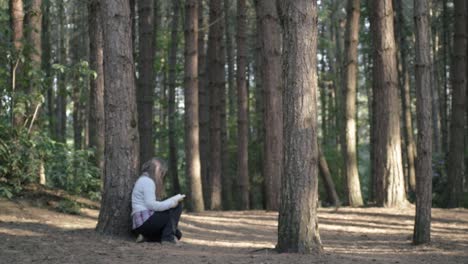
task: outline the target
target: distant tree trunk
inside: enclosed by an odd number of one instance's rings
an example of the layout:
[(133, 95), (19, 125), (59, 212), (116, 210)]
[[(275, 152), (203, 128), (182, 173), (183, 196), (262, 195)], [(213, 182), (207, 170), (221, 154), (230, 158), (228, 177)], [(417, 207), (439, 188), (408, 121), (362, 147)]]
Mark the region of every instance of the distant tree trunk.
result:
[[(440, 107), (439, 88), (441, 87), (440, 80), (440, 72), (438, 61), (439, 61), (440, 51), (439, 25), (437, 19), (432, 19), (431, 33), (432, 41), (432, 73), (433, 77), (431, 93), (432, 101), (432, 117), (433, 139), (433, 152), (437, 153), (437, 154), (441, 153), (441, 138), (440, 115)], [(433, 2), (431, 8), (434, 13), (433, 17), (440, 17), (440, 15), (436, 8), (436, 2)]]
[(448, 103), (449, 85), (449, 78), (448, 74), (447, 67), (451, 67), (450, 56), (451, 47), (450, 44), (450, 39), (451, 29), (449, 25), (450, 14), (447, 7), (448, 0), (443, 0), (442, 22), (443, 40), (442, 48), (443, 58), (443, 85), (441, 95), (441, 119), (442, 141), (442, 147), (444, 155), (444, 159), (446, 159), (445, 155), (448, 155), (449, 145), (449, 113)]
[(359, 176), (357, 164), (356, 135), (357, 135), (356, 126), (356, 101), (357, 79), (357, 63), (358, 57), (357, 50), (358, 46), (359, 30), (360, 4), (360, 0), (348, 0), (347, 13), (347, 18), (345, 38), (345, 47), (344, 74), (343, 80), (345, 96), (344, 100), (345, 116), (345, 138), (344, 142), (345, 164), (345, 173), (347, 182), (346, 186), (347, 190), (349, 205), (355, 207), (364, 205), (361, 193)]
[(130, 236), (131, 220), (130, 216), (131, 210), (131, 191), (138, 174), (139, 156), (139, 137), (137, 123), (136, 91), (135, 86), (132, 42), (130, 14), (130, 7), (127, 0), (102, 0), (101, 13), (103, 24), (105, 88), (105, 129), (106, 133), (105, 144), (105, 181), (98, 223), (96, 228), (98, 232), (109, 235)]
[(175, 96), (176, 90), (176, 73), (178, 38), (180, 4), (180, 0), (172, 0), (173, 10), (171, 28), (172, 28), (171, 37), (169, 44), (169, 57), (168, 61), (169, 67), (169, 94), (168, 109), (169, 141), (169, 175), (171, 176), (173, 190), (176, 194), (180, 192), (180, 185), (178, 177), (177, 152), (176, 123), (176, 117), (177, 113), (176, 108), (176, 100)]
[(278, 233), (278, 248), (280, 252), (294, 252), (305, 253), (320, 252), (322, 248), (319, 234), (317, 213), (318, 199), (318, 137), (316, 95), (317, 90), (316, 67), (317, 31), (317, 1), (301, 0), (280, 1), (280, 16), (283, 27), (283, 41), (284, 45), (283, 60), (283, 82), (284, 88), (283, 93), (284, 127), (284, 167), (281, 188), (281, 203), (279, 212)]
[(34, 77), (29, 80), (30, 83), (28, 91), (28, 95), (30, 102), (27, 113), (27, 118), (29, 119), (28, 126), (30, 131), (33, 127), (35, 122), (37, 122), (38, 113), (40, 112), (41, 102), (41, 97), (42, 93), (40, 87), (40, 73), (42, 61), (42, 46), (41, 42), (42, 16), (42, 0), (32, 0), (28, 12), (28, 26), (31, 28), (29, 32), (28, 41), (32, 48), (32, 49), (29, 53), (29, 58), (31, 62), (31, 69)]
[(340, 206), (341, 203), (338, 195), (329, 169), (328, 164), (323, 154), (319, 148), (319, 174), (322, 178), (325, 189), (326, 189), (327, 197), (328, 198), (330, 203), (336, 207)]
[(11, 19), (12, 41), (16, 52), (15, 57), (15, 61), (12, 65), (12, 87), (13, 91), (12, 100), (14, 100), (12, 104), (12, 123), (14, 127), (19, 127), (24, 126), (25, 112), (20, 110), (25, 108), (25, 103), (22, 99), (24, 92), (24, 86), (22, 86), (21, 74), (22, 70), (22, 63), (20, 59), (21, 55), (23, 52), (23, 42), (24, 34), (23, 30), (24, 26), (24, 9), (22, 0), (10, 0), (9, 3), (10, 5)]
[(266, 210), (279, 210), (281, 177), (283, 169), (283, 124), (281, 70), (281, 30), (276, 3), (274, 1), (262, 0), (257, 0), (256, 3), (257, 14), (260, 25), (258, 29), (258, 34), (261, 41), (260, 49), (261, 57), (261, 79), (264, 90), (265, 110), (263, 115), (265, 127), (265, 139), (264, 150), (263, 171), (265, 178)]
[(200, 129), (199, 133), (200, 137), (200, 156), (201, 168), (202, 184), (205, 206), (205, 208), (209, 208), (210, 194), (209, 187), (210, 189), (209, 176), (209, 132), (209, 96), (208, 81), (205, 72), (207, 66), (206, 61), (206, 55), (205, 40), (206, 32), (208, 29), (208, 25), (205, 17), (203, 14), (204, 7), (203, 0), (198, 0), (198, 22), (199, 26), (198, 37), (198, 76), (199, 98), (199, 123)]
[(399, 83), (401, 98), (403, 117), (403, 127), (402, 127), (404, 138), (403, 150), (405, 154), (407, 165), (407, 175), (408, 185), (413, 193), (415, 192), (416, 184), (415, 168), (416, 148), (415, 141), (413, 135), (413, 130), (411, 110), (410, 81), (410, 78), (407, 66), (408, 61), (407, 56), (407, 48), (408, 44), (406, 40), (404, 29), (406, 26), (403, 11), (402, 0), (395, 0), (397, 17), (396, 29), (395, 31), (398, 39), (400, 57), (396, 56), (400, 60), (399, 75), (400, 73)]
[(96, 72), (96, 78), (91, 77), (90, 85), (89, 106), (89, 132), (90, 138), (89, 143), (90, 147), (94, 147), (95, 149), (94, 163), (99, 168), (102, 182), (104, 179), (104, 143), (105, 138), (104, 115), (104, 80), (103, 57), (103, 48), (102, 23), (100, 13), (101, 6), (98, 0), (91, 0), (88, 5), (89, 11), (89, 22), (90, 56), (90, 68)]
[(455, 17), (454, 28), (454, 44), (453, 53), (452, 84), (453, 89), (452, 100), (452, 109), (450, 129), (450, 147), (448, 157), (448, 187), (447, 191), (448, 195), (447, 205), (449, 208), (460, 207), (463, 205), (463, 189), (465, 144), (464, 131), (466, 119), (465, 117), (466, 105), (466, 84), (467, 80), (466, 71), (467, 42), (466, 31), (467, 24), (466, 23), (467, 16), (466, 1), (462, 0), (454, 0)]
[[(57, 84), (58, 88), (56, 100), (56, 117), (57, 123), (56, 132), (57, 139), (59, 142), (66, 143), (66, 133), (67, 117), (66, 112), (67, 102), (67, 98), (66, 77), (64, 72), (60, 72), (58, 77)], [(58, 21), (59, 19), (58, 34), (59, 41), (58, 46), (58, 63), (64, 66), (67, 62), (67, 45), (66, 39), (67, 31), (65, 25), (67, 23), (67, 19), (65, 15), (64, 0), (60, 0), (58, 3)]]
[(222, 39), (223, 25), (220, 19), (222, 14), (221, 4), (221, 0), (210, 0), (209, 30), (208, 49), (207, 53), (208, 59), (207, 74), (208, 85), (210, 92), (209, 100), (210, 102), (210, 147), (209, 160), (210, 164), (209, 168), (210, 200), (209, 208), (212, 210), (220, 210), (222, 201), (221, 197), (222, 191), (222, 187), (221, 183), (222, 177), (221, 172), (222, 168), (221, 151), (221, 94), (224, 90), (224, 65), (222, 62), (222, 50), (221, 45)]
[(184, 32), (185, 38), (185, 63), (184, 67), (185, 75), (185, 116), (186, 138), (185, 142), (186, 164), (186, 173), (189, 184), (191, 209), (195, 212), (199, 212), (204, 211), (204, 204), (202, 190), (200, 159), (199, 148), (199, 124), (198, 101), (198, 85), (197, 81), (198, 71), (198, 62), (197, 58), (198, 52), (198, 15), (197, 0), (186, 0), (185, 5), (185, 28)]
[(246, 38), (246, 5), (245, 0), (237, 0), (237, 37), (236, 35), (237, 43), (237, 81), (238, 103), (238, 148), (237, 152), (238, 170), (238, 177), (241, 202), (240, 200), (241, 210), (248, 210), (250, 202), (249, 199), (249, 191), (250, 187), (249, 184), (248, 161), (248, 95), (246, 83)]
[(52, 70), (51, 55), (52, 51), (51, 34), (52, 29), (51, 16), (51, 4), (49, 1), (45, 1), (43, 8), (42, 33), (42, 42), (41, 40), (43, 54), (42, 55), (42, 67), (45, 73), (45, 81), (46, 97), (47, 111), (45, 112), (47, 119), (49, 123), (49, 137), (55, 140), (55, 126), (56, 122), (54, 112), (54, 92)]
[[(223, 0), (224, 2), (224, 11), (225, 31), (226, 53), (228, 71), (228, 114), (229, 120), (233, 120), (236, 114), (235, 111), (235, 100), (236, 96), (235, 85), (234, 80), (235, 82), (234, 63), (235, 58), (234, 55), (234, 50), (232, 38), (232, 28), (231, 19), (230, 5), (232, 5), (231, 1), (227, 0)], [(229, 135), (230, 138), (234, 138), (233, 135)], [(231, 132), (228, 128), (228, 132), (231, 133)]]
[(371, 26), (374, 49), (373, 78), (374, 83), (373, 86), (373, 111), (375, 124), (374, 129), (374, 141), (372, 144), (374, 157), (372, 162), (373, 172), (376, 178), (376, 200), (378, 205), (386, 207), (394, 207), (403, 206), (407, 203), (405, 191), (404, 178), (402, 165), (399, 113), (398, 98), (398, 81), (395, 44), (393, 22), (393, 9), (391, 0), (384, 0), (380, 1), (371, 1)]
[(142, 164), (152, 158), (154, 154), (153, 133), (154, 135), (153, 121), (154, 117), (153, 113), (154, 103), (154, 73), (155, 39), (153, 26), (155, 26), (154, 19), (154, 0), (140, 0), (138, 3), (138, 29), (139, 41), (138, 72), (139, 74), (137, 92), (138, 126), (140, 138), (140, 163)]
[[(80, 74), (77, 70), (79, 66), (80, 55), (79, 52), (84, 47), (80, 47), (81, 32), (77, 30), (74, 34), (69, 36), (70, 54), (70, 58), (71, 64), (74, 69), (71, 74), (68, 83), (71, 87), (72, 113), (73, 141), (75, 150), (82, 149), (82, 143), (83, 139), (82, 135), (83, 127), (81, 121), (81, 114), (82, 104), (81, 95), (83, 88), (80, 84), (78, 80)], [(74, 28), (78, 29), (79, 25), (78, 10), (74, 9), (71, 13), (70, 21)]]
[[(225, 80), (223, 77), (223, 83), (222, 90), (220, 94), (221, 106), (220, 110), (221, 112), (221, 150), (222, 168), (221, 172), (222, 178), (222, 185), (223, 189), (222, 194), (222, 199), (223, 209), (228, 210), (233, 208), (232, 188), (234, 178), (230, 175), (229, 164), (229, 152), (228, 145), (230, 133), (228, 126), (229, 120), (231, 119), (230, 112), (228, 114), (228, 109), (227, 109), (235, 98), (231, 98), (230, 96), (226, 97), (226, 89)], [(221, 57), (221, 64), (225, 65), (227, 57), (227, 50), (226, 48), (227, 44), (227, 40), (225, 42), (221, 41), (221, 54), (223, 54), (223, 57)], [(223, 1), (223, 10), (227, 12), (223, 16), (225, 17), (224, 21), (229, 18), (229, 13), (224, 4), (227, 1)], [(226, 38), (227, 38), (227, 35), (230, 30), (227, 28), (222, 30)], [(228, 93), (232, 93), (231, 89), (234, 87), (228, 87)], [(229, 65), (228, 63), (228, 75), (229, 73)]]
[(416, 53), (415, 69), (416, 79), (417, 111), (418, 136), (417, 145), (418, 150), (416, 172), (417, 181), (416, 190), (416, 213), (413, 238), (413, 244), (422, 244), (430, 242), (431, 211), (432, 201), (432, 121), (431, 74), (432, 70), (431, 55), (431, 39), (428, 0), (414, 0), (414, 17), (416, 29), (416, 45), (415, 49)]

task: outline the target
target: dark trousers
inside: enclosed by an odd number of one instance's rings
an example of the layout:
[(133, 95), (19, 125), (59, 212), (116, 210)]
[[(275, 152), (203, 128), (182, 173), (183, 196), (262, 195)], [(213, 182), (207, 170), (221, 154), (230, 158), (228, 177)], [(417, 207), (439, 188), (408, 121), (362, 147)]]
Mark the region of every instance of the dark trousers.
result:
[(180, 202), (177, 207), (164, 211), (156, 212), (139, 227), (135, 230), (137, 234), (141, 234), (149, 241), (173, 241), (175, 238), (175, 234), (182, 211), (182, 206)]

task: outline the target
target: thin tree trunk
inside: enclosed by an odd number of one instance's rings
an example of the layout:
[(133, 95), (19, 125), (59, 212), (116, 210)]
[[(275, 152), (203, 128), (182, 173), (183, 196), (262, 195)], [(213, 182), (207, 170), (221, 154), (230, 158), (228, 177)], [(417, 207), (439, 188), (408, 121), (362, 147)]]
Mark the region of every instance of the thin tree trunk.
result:
[(201, 170), (202, 184), (205, 206), (205, 208), (209, 208), (210, 194), (209, 187), (210, 189), (209, 176), (209, 132), (209, 99), (208, 82), (205, 74), (206, 64), (206, 57), (205, 40), (206, 32), (208, 29), (206, 18), (203, 14), (204, 7), (203, 0), (198, 0), (198, 22), (199, 26), (198, 37), (198, 76), (199, 98), (199, 123), (200, 129), (199, 133), (200, 147), (200, 156)]
[[(67, 102), (67, 98), (66, 77), (64, 72), (60, 72), (58, 78), (57, 84), (58, 88), (56, 107), (57, 132), (56, 133), (58, 142), (66, 143), (66, 131), (67, 119), (66, 110)], [(58, 4), (58, 12), (59, 22), (58, 35), (59, 41), (58, 46), (58, 63), (64, 66), (67, 62), (67, 58), (68, 54), (67, 49), (67, 43), (66, 38), (67, 32), (65, 24), (68, 23), (67, 18), (65, 15), (64, 0), (60, 0)]]
[(22, 97), (24, 97), (24, 85), (22, 85), (22, 77), (21, 79), (23, 64), (20, 59), (21, 55), (23, 52), (23, 42), (24, 34), (23, 30), (24, 26), (24, 9), (22, 0), (9, 0), (10, 8), (11, 24), (12, 36), (12, 40), (16, 54), (15, 55), (15, 61), (12, 65), (12, 111), (12, 123), (14, 127), (20, 127), (24, 125), (25, 113), (19, 109), (25, 109), (25, 103)]
[(319, 152), (319, 176), (322, 178), (325, 189), (326, 189), (327, 197), (328, 198), (330, 203), (336, 207), (339, 207), (341, 204), (339, 197), (336, 190), (334, 182), (329, 169), (328, 164), (323, 154), (320, 149)]
[[(81, 149), (83, 139), (82, 135), (83, 127), (81, 121), (81, 110), (82, 106), (81, 97), (82, 90), (83, 88), (78, 81), (79, 76), (79, 72), (75, 71), (74, 70), (69, 81), (72, 87), (71, 90), (72, 92), (71, 97), (73, 105), (72, 112), (73, 139), (74, 145), (74, 149), (77, 150)], [(70, 60), (73, 68), (77, 69), (79, 62), (79, 52), (82, 47), (80, 47), (80, 38), (82, 37), (78, 31), (76, 33), (70, 34), (69, 38), (70, 48), (71, 46), (70, 55)], [(75, 28), (79, 27), (78, 11), (76, 9), (71, 12), (71, 23)]]
[[(235, 104), (236, 92), (235, 87), (234, 54), (234, 50), (232, 36), (232, 26), (230, 7), (231, 9), (232, 1), (224, 0), (224, 10), (225, 32), (226, 54), (228, 70), (227, 69), (228, 76), (227, 81), (228, 79), (228, 120), (234, 120), (236, 114), (235, 111)], [(230, 129), (228, 129), (229, 138), (234, 138)], [(228, 128), (231, 123), (232, 122), (228, 122)]]
[(262, 0), (256, 0), (256, 6), (258, 19), (260, 20), (258, 32), (261, 42), (260, 48), (261, 56), (261, 79), (264, 91), (265, 110), (263, 115), (265, 128), (265, 136), (263, 168), (265, 178), (266, 210), (278, 210), (280, 201), (280, 190), (281, 176), (283, 169), (283, 118), (282, 103), (281, 80), (281, 28), (279, 22), (277, 7), (274, 1)]
[(54, 94), (51, 57), (52, 49), (51, 36), (50, 32), (52, 31), (51, 14), (51, 4), (49, 1), (45, 1), (43, 9), (42, 30), (42, 52), (43, 50), (42, 68), (45, 73), (45, 78), (46, 98), (47, 110), (46, 114), (49, 124), (49, 137), (53, 139), (55, 138), (55, 126), (56, 122), (54, 112)]
[(154, 82), (155, 76), (154, 66), (155, 48), (154, 11), (154, 0), (140, 0), (138, 3), (138, 29), (139, 41), (138, 72), (139, 74), (137, 92), (138, 126), (140, 138), (140, 163), (142, 164), (154, 157), (154, 153), (153, 137), (154, 131), (153, 122), (154, 116), (153, 112), (154, 104)]
[(431, 40), (428, 0), (414, 0), (414, 17), (416, 29), (416, 56), (415, 67), (416, 79), (417, 113), (418, 137), (417, 143), (418, 155), (416, 170), (417, 183), (416, 188), (416, 211), (413, 240), (413, 244), (424, 244), (430, 242), (431, 211), (432, 201), (432, 124), (431, 71), (432, 71), (430, 39)]
[(402, 0), (395, 0), (396, 6), (397, 20), (395, 33), (396, 31), (398, 38), (399, 58), (400, 62), (399, 73), (400, 74), (399, 83), (403, 116), (403, 127), (402, 127), (404, 138), (403, 150), (405, 154), (407, 166), (407, 177), (410, 190), (414, 193), (416, 189), (415, 163), (416, 153), (416, 146), (413, 134), (413, 130), (411, 110), (410, 81), (408, 69), (407, 65), (408, 61), (407, 56), (407, 48), (408, 44), (405, 36), (404, 29), (406, 26), (403, 11)]
[(357, 61), (358, 57), (357, 50), (358, 46), (359, 28), (360, 6), (360, 0), (348, 0), (347, 15), (348, 13), (345, 37), (345, 56), (344, 67), (345, 71), (344, 76), (344, 88), (345, 96), (344, 100), (345, 116), (345, 142), (344, 146), (345, 160), (345, 171), (347, 182), (347, 189), (349, 205), (355, 207), (364, 205), (361, 193), (359, 176), (357, 164), (356, 135), (356, 101), (357, 79)]
[[(221, 106), (220, 110), (221, 112), (221, 147), (222, 171), (221, 169), (223, 191), (222, 194), (222, 199), (223, 209), (228, 210), (233, 208), (233, 197), (232, 199), (233, 192), (232, 188), (233, 178), (230, 173), (229, 166), (229, 154), (228, 145), (230, 134), (231, 134), (228, 125), (229, 122), (232, 117), (230, 116), (231, 112), (228, 112), (230, 105), (235, 98), (231, 98), (231, 96), (226, 97), (226, 88), (225, 81), (223, 78), (223, 83), (222, 90), (220, 94)], [(221, 42), (221, 53), (224, 56), (220, 58), (223, 65), (226, 64), (227, 55), (227, 34), (231, 31), (227, 28), (225, 28), (223, 33), (226, 38), (225, 42)], [(229, 18), (229, 10), (226, 10), (226, 1), (223, 1), (224, 21)], [(229, 90), (234, 88), (227, 86), (229, 95), (233, 92)], [(228, 75), (229, 73), (229, 65), (228, 63)]]
[(42, 30), (42, 0), (32, 0), (28, 12), (28, 25), (30, 28), (28, 39), (29, 44), (31, 45), (32, 49), (29, 53), (29, 58), (31, 62), (31, 68), (33, 75), (29, 82), (28, 96), (30, 101), (30, 104), (27, 111), (27, 117), (29, 120), (28, 126), (30, 131), (36, 121), (35, 115), (40, 112), (41, 106), (41, 99), (40, 78), (39, 73), (41, 69), (42, 59), (41, 28)]
[(453, 91), (452, 100), (452, 110), (450, 128), (450, 147), (448, 157), (448, 186), (447, 191), (448, 195), (447, 206), (451, 208), (455, 207), (459, 207), (463, 205), (463, 189), (465, 144), (464, 131), (466, 123), (465, 113), (466, 109), (466, 84), (467, 80), (466, 71), (466, 52), (467, 48), (466, 23), (467, 16), (466, 1), (462, 0), (454, 0), (455, 17), (454, 30), (453, 66), (451, 72), (453, 77), (452, 82)]
[(447, 0), (443, 0), (443, 13), (442, 18), (443, 22), (443, 42), (442, 46), (443, 60), (443, 81), (444, 83), (441, 94), (441, 119), (442, 141), (442, 147), (445, 159), (447, 158), (445, 155), (448, 155), (449, 145), (449, 103), (448, 99), (449, 95), (449, 78), (448, 74), (447, 67), (451, 67), (450, 52), (451, 49), (449, 35), (450, 37), (451, 31), (449, 24), (449, 18), (450, 14), (448, 11), (447, 5), (448, 1)]
[(407, 204), (402, 166), (399, 113), (398, 100), (398, 82), (395, 45), (392, 0), (383, 0), (381, 1), (371, 1), (372, 12), (371, 19), (371, 26), (374, 49), (373, 78), (373, 114), (375, 114), (374, 139), (376, 140), (372, 143), (374, 157), (372, 162), (373, 172), (376, 176), (376, 200), (378, 205), (386, 207), (395, 207), (404, 206)]
[(169, 58), (168, 62), (169, 66), (169, 94), (168, 109), (169, 141), (169, 174), (172, 180), (172, 185), (174, 193), (180, 193), (180, 185), (178, 177), (177, 152), (176, 123), (176, 117), (177, 113), (176, 108), (176, 100), (175, 96), (176, 92), (176, 70), (178, 39), (179, 20), (180, 4), (180, 0), (175, 0), (172, 2), (173, 6), (173, 13), (171, 27), (172, 28), (171, 35), (171, 39), (169, 43)]
[(210, 29), (209, 34), (207, 55), (208, 64), (207, 69), (209, 69), (207, 77), (210, 94), (209, 98), (210, 104), (210, 145), (209, 162), (210, 160), (209, 182), (210, 186), (209, 191), (210, 195), (209, 206), (210, 210), (220, 210), (222, 199), (222, 187), (221, 183), (222, 179), (221, 132), (221, 94), (224, 90), (224, 65), (222, 61), (222, 50), (221, 46), (222, 38), (223, 26), (221, 18), (221, 0), (210, 0), (210, 12), (209, 21)]
[(197, 58), (198, 52), (198, 15), (197, 0), (186, 0), (185, 5), (185, 29), (184, 33), (185, 37), (185, 63), (184, 67), (185, 75), (185, 116), (186, 138), (185, 142), (186, 164), (186, 174), (189, 182), (191, 209), (195, 212), (199, 212), (204, 211), (204, 204), (202, 190), (200, 159), (199, 148), (199, 124), (198, 101), (198, 85), (197, 81), (198, 71), (198, 62)]
[(237, 81), (238, 103), (238, 149), (237, 153), (238, 169), (238, 178), (240, 186), (240, 199), (241, 197), (240, 206), (241, 204), (240, 210), (248, 210), (250, 202), (249, 199), (249, 191), (250, 187), (249, 184), (248, 161), (248, 95), (246, 83), (246, 29), (246, 4), (245, 0), (237, 0), (237, 37), (236, 35), (237, 43)]
[(96, 76), (90, 80), (89, 110), (89, 146), (95, 148), (94, 164), (99, 168), (102, 182), (104, 182), (104, 143), (105, 138), (104, 115), (104, 80), (103, 57), (103, 48), (102, 23), (100, 13), (101, 6), (98, 0), (91, 0), (88, 5), (89, 11), (89, 19), (90, 59), (90, 68), (96, 72)]
[(318, 8), (316, 1), (302, 0), (289, 0), (280, 2), (280, 17), (282, 21), (284, 50), (283, 55), (283, 82), (284, 88), (283, 93), (284, 129), (284, 167), (281, 188), (281, 201), (278, 224), (278, 243), (277, 247), (280, 252), (292, 252), (307, 253), (320, 252), (322, 249), (318, 226), (317, 208), (318, 204), (318, 138), (316, 94), (317, 90), (316, 67), (317, 34), (318, 30), (317, 19)]
[(130, 7), (127, 0), (102, 0), (101, 13), (103, 24), (105, 88), (105, 148), (106, 152), (105, 161), (105, 182), (98, 223), (96, 228), (98, 232), (110, 235), (129, 236), (131, 228), (130, 208), (131, 196), (131, 190), (138, 175), (139, 155), (139, 137), (137, 123), (136, 90), (135, 86), (132, 41), (132, 33), (130, 17)]

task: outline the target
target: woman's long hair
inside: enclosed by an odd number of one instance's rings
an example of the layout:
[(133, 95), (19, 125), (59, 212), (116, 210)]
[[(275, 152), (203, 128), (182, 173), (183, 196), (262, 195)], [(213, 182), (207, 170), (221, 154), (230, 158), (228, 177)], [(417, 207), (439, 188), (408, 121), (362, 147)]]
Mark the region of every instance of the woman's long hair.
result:
[(151, 179), (152, 178), (155, 182), (156, 188), (156, 194), (157, 200), (161, 200), (165, 195), (164, 180), (168, 167), (165, 161), (159, 158), (152, 158), (144, 163), (141, 168), (142, 174), (147, 173)]

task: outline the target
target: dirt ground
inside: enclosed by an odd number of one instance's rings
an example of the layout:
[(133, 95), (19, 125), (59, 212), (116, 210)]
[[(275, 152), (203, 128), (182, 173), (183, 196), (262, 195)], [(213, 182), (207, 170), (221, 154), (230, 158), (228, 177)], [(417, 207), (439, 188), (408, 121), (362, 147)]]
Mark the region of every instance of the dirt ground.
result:
[(468, 209), (433, 209), (432, 244), (428, 246), (414, 246), (410, 244), (413, 226), (414, 208), (403, 209), (361, 208), (319, 209), (319, 227), (324, 250), (321, 255), (278, 254), (271, 250), (276, 243), (277, 213), (261, 211), (206, 212), (199, 214), (183, 213), (180, 225), (183, 235), (181, 246), (163, 246), (158, 243), (141, 243), (98, 235), (94, 231), (98, 214), (97, 209), (81, 209), (80, 215), (64, 214), (52, 209), (54, 201), (41, 202), (33, 199), (18, 199), (14, 201), (0, 199), (0, 263), (126, 263), (152, 263), (177, 264), (200, 263), (210, 264), (217, 263), (237, 264), (244, 263), (337, 263), (341, 264), (354, 263), (468, 263)]

